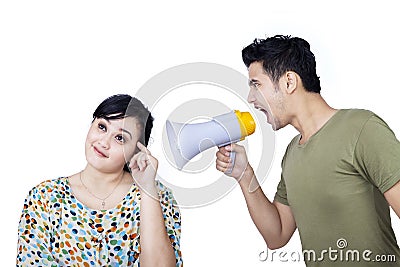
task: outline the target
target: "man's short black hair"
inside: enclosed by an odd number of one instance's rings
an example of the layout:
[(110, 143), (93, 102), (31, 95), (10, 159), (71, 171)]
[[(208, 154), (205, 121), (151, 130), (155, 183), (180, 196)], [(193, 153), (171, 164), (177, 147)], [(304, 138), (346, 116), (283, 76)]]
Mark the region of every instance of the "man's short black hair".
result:
[(310, 92), (320, 93), (321, 88), (319, 78), (316, 73), (316, 64), (314, 54), (311, 52), (309, 43), (303, 39), (295, 37), (280, 35), (263, 39), (256, 39), (249, 45), (242, 50), (242, 59), (247, 68), (254, 62), (261, 62), (264, 70), (271, 79), (276, 85), (280, 77), (288, 71), (293, 71), (299, 75), (306, 90)]

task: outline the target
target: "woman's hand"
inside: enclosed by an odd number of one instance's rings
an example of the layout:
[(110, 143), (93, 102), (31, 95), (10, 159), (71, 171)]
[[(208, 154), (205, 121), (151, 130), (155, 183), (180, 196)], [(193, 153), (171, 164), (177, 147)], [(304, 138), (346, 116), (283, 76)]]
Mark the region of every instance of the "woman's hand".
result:
[(158, 160), (152, 156), (150, 152), (142, 143), (138, 142), (137, 145), (140, 151), (134, 155), (130, 161), (129, 167), (130, 167), (133, 178), (138, 186), (140, 191), (150, 194), (152, 196), (157, 196), (157, 192), (155, 184), (155, 179), (158, 167)]
[[(152, 156), (149, 150), (142, 144), (138, 141), (137, 146), (140, 151), (133, 156), (129, 165), (133, 178), (138, 186), (141, 193), (140, 208), (140, 243), (141, 249), (140, 256), (140, 262), (141, 266), (176, 266), (175, 253), (168, 234), (166, 230), (166, 225), (161, 204), (158, 195), (158, 191), (155, 184), (155, 179), (158, 167), (158, 160)], [(167, 217), (172, 216), (166, 213)]]

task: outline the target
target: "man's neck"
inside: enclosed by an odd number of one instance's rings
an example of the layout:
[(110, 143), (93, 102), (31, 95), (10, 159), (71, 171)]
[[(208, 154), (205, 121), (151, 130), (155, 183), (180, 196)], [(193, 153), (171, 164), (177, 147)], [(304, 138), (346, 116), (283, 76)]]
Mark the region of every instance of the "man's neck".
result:
[(291, 124), (298, 130), (301, 135), (300, 144), (307, 142), (311, 136), (315, 134), (318, 130), (322, 128), (329, 119), (335, 114), (337, 110), (329, 106), (325, 101), (319, 94), (313, 93), (308, 93), (298, 104), (294, 115), (292, 121), (291, 119)]

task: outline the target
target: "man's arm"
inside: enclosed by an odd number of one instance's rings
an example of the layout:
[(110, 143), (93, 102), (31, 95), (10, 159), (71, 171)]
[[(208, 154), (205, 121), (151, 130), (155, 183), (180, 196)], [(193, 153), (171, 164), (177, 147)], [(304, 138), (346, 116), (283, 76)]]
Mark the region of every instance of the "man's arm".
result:
[(234, 167), (230, 175), (238, 181), (245, 198), (248, 209), (251, 217), (258, 230), (263, 237), (269, 249), (276, 249), (285, 245), (290, 239), (296, 228), (295, 221), (290, 207), (275, 201), (272, 204), (265, 195), (257, 181), (253, 170), (248, 162), (244, 147), (234, 144), (223, 147), (221, 147), (217, 153), (216, 167), (220, 172), (225, 172), (231, 163), (229, 155), (232, 150), (236, 152)]
[(296, 229), (296, 224), (290, 206), (285, 205), (275, 201), (272, 204), (265, 195), (260, 186), (256, 187), (257, 188), (254, 192), (249, 191), (250, 183), (254, 186), (254, 183), (258, 183), (252, 168), (249, 164), (243, 176), (239, 182), (242, 191), (251, 217), (255, 225), (267, 244), (268, 248), (273, 249), (277, 249), (282, 247), (287, 244)]
[(384, 193), (384, 195), (389, 204), (395, 212), (400, 219), (400, 181)]

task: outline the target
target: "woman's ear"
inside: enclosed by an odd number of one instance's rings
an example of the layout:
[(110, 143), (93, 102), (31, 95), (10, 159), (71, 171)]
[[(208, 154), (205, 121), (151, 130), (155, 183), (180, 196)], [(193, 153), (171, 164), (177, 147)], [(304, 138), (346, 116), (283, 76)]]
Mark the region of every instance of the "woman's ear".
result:
[(130, 162), (129, 161), (124, 165), (123, 170), (130, 173), (131, 173), (131, 170), (129, 166)]

